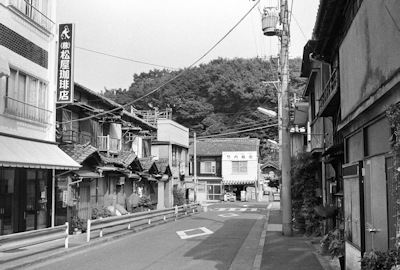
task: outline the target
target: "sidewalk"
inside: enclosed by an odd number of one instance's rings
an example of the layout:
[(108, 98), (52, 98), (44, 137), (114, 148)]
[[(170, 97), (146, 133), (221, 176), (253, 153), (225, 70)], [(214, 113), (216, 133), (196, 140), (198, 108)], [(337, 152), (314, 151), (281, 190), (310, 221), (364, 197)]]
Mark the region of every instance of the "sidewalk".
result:
[(265, 235), (265, 242), (263, 246), (263, 254), (260, 269), (265, 270), (336, 270), (340, 270), (340, 266), (337, 259), (331, 259), (330, 255), (321, 254), (319, 242), (320, 238), (305, 237), (297, 236), (284, 236), (282, 233), (282, 214), (280, 208), (280, 201), (276, 202), (272, 202), (269, 210), (267, 214), (267, 218), (263, 235)]
[[(282, 235), (280, 203), (276, 202), (265, 202), (251, 203), (255, 205), (259, 204), (268, 205), (268, 209), (264, 210), (265, 216), (256, 221), (245, 242), (234, 260), (237, 264), (232, 269), (273, 270), (338, 270), (340, 269), (339, 263), (337, 259), (331, 259), (329, 255), (322, 255), (319, 251), (319, 238), (295, 237), (297, 236), (288, 237)], [(70, 235), (69, 240), (69, 249), (64, 248), (64, 242), (60, 240), (32, 246), (24, 249), (20, 249), (10, 252), (6, 252), (0, 253), (0, 269), (22, 269), (36, 266), (49, 260), (57, 258), (82, 251), (88, 248), (120, 238), (133, 233), (127, 230), (122, 232), (114, 233), (110, 231), (106, 231), (103, 238), (96, 237), (88, 243), (86, 241), (86, 234), (74, 235)], [(161, 224), (155, 224), (147, 226), (157, 226)], [(245, 266), (245, 268), (236, 268)], [(135, 231), (144, 229), (142, 228)]]

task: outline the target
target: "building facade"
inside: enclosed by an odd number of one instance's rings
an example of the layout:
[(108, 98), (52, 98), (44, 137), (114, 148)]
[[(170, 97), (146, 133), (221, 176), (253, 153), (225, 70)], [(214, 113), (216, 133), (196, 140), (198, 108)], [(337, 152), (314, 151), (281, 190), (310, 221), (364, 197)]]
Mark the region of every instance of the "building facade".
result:
[(57, 139), (60, 148), (82, 166), (79, 170), (58, 176), (56, 180), (57, 196), (57, 207), (56, 215), (58, 223), (70, 222), (72, 228), (82, 220), (92, 219), (93, 213), (101, 212), (105, 207), (113, 214), (130, 212), (139, 206), (140, 197), (147, 197), (150, 205), (157, 205), (157, 180), (151, 174), (158, 174), (157, 170), (151, 170), (153, 163), (151, 159), (151, 134), (156, 132), (156, 127), (148, 123), (139, 117), (125, 110), (118, 104), (91, 90), (75, 82), (74, 89), (74, 102), (62, 105), (57, 109)]
[(173, 191), (184, 193), (185, 198), (189, 200), (194, 188), (192, 180), (188, 178), (189, 172), (189, 129), (172, 120), (170, 117), (164, 117), (158, 114), (156, 123), (157, 127), (157, 139), (152, 141), (152, 154), (157, 162), (167, 162), (171, 173), (171, 180), (167, 182), (162, 182), (159, 186), (159, 195), (164, 194), (160, 201), (164, 199), (164, 205), (159, 205), (159, 208), (170, 207), (174, 205)]
[[(328, 128), (324, 130), (326, 144), (322, 149), (321, 155), (325, 164), (330, 164), (333, 170), (332, 179), (336, 181), (334, 186), (338, 195), (342, 198), (343, 215), (341, 221), (345, 228), (345, 247), (346, 269), (360, 269), (360, 259), (366, 251), (393, 249), (398, 236), (398, 225), (395, 198), (393, 191), (396, 181), (394, 163), (395, 156), (391, 143), (394, 134), (387, 117), (387, 109), (392, 106), (399, 106), (400, 92), (398, 28), (400, 22), (398, 2), (389, 0), (384, 4), (371, 0), (362, 1), (321, 1), (312, 38), (305, 46), (302, 71), (307, 71), (310, 105), (315, 111), (311, 113), (311, 122), (321, 121)], [(311, 87), (320, 81), (322, 88)]]
[(194, 153), (194, 141), (191, 145), (190, 154), (191, 152), (191, 168), (193, 168), (194, 156), (196, 154), (197, 172), (191, 171), (192, 176), (196, 173), (195, 177), (197, 180), (197, 201), (218, 201), (224, 199), (224, 194), (228, 193), (236, 200), (241, 200), (243, 192), (250, 188), (249, 194), (245, 195), (247, 199), (252, 199), (256, 200), (262, 185), (259, 184), (259, 174), (260, 170), (259, 163), (259, 140), (251, 138), (219, 138), (217, 139), (204, 139), (196, 140), (196, 153)]
[(55, 142), (55, 118), (56, 118), (54, 97), (55, 81), (56, 29), (55, 25), (56, 3), (48, 1), (1, 0), (0, 5), (0, 147), (0, 213), (0, 235), (39, 229), (55, 225), (55, 181), (56, 175), (80, 168), (80, 165), (59, 149)]

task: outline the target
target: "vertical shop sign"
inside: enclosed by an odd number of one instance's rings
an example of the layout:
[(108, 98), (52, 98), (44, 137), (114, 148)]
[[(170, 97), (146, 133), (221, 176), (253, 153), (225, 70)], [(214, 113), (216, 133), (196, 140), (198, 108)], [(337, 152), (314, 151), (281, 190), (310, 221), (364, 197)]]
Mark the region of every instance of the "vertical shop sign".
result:
[(68, 24), (59, 24), (59, 34), (58, 38), (59, 42), (58, 53), (58, 59), (57, 82), (57, 92), (56, 103), (73, 103), (73, 92), (74, 88), (73, 75), (73, 66), (74, 32), (74, 25), (71, 23)]

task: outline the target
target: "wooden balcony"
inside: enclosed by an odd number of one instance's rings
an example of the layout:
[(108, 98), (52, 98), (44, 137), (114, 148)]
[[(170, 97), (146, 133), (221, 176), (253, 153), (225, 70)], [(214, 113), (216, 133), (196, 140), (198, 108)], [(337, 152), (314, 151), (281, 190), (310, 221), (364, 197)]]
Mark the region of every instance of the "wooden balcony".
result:
[(73, 130), (64, 130), (57, 138), (57, 142), (61, 143), (62, 144), (84, 144), (89, 142), (92, 146), (97, 147), (97, 142), (93, 136), (90, 133), (86, 132), (80, 132)]
[(104, 151), (108, 153), (110, 152), (115, 153), (121, 151), (121, 141), (120, 139), (112, 138), (108, 135), (106, 136), (98, 136), (97, 139), (97, 145), (98, 151)]
[(340, 103), (339, 78), (339, 70), (337, 67), (332, 73), (330, 78), (327, 83), (319, 100), (320, 107), (319, 114), (320, 117), (325, 117), (332, 116), (335, 114)]

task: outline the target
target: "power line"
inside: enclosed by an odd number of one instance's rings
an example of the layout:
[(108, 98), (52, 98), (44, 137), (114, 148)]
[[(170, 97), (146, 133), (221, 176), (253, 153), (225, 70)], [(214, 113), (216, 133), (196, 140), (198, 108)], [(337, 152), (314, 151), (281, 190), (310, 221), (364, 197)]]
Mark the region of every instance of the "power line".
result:
[(273, 124), (271, 123), (257, 123), (259, 124), (254, 124), (246, 126), (240, 127), (241, 128), (236, 128), (225, 130), (223, 131), (226, 132), (231, 132), (240, 131), (244, 128), (254, 127), (263, 126), (266, 124)]
[(241, 23), (256, 6), (260, 1), (261, 0), (258, 0), (244, 16), (225, 34), (221, 39), (204, 54), (187, 68), (184, 69), (172, 78), (167, 81), (149, 92), (146, 94), (128, 103), (107, 111), (86, 117), (78, 119), (71, 120), (69, 121), (59, 123), (62, 124), (81, 121), (82, 121), (86, 120), (113, 112), (121, 109), (131, 105), (140, 100), (150, 95), (159, 90), (168, 84), (180, 77), (184, 74), (188, 72), (188, 70), (199, 62), (206, 56), (218, 45)]
[(308, 40), (302, 29), (297, 20), (292, 12), (289, 13), (293, 16), (293, 17), (302, 34), (305, 39), (305, 41), (309, 41)]
[(219, 136), (223, 136), (228, 135), (235, 134), (257, 130), (270, 127), (276, 126), (279, 124), (271, 124), (273, 125), (264, 126), (256, 128), (250, 129), (234, 132), (224, 133), (220, 133), (212, 135), (210, 135), (198, 136), (201, 138), (205, 138)]
[(103, 55), (108, 56), (114, 58), (115, 58), (132, 62), (148, 65), (160, 67), (168, 69), (177, 70), (179, 69), (177, 68), (176, 68), (160, 65), (146, 62), (130, 59), (123, 57), (118, 56), (105, 53), (89, 49), (80, 47), (79, 46), (75, 46), (75, 48), (76, 48), (94, 53)]

